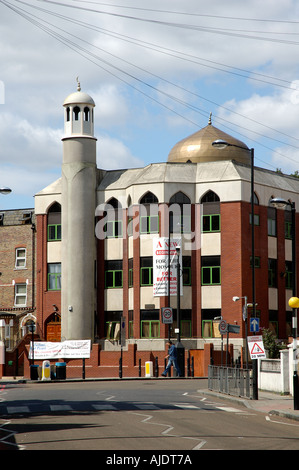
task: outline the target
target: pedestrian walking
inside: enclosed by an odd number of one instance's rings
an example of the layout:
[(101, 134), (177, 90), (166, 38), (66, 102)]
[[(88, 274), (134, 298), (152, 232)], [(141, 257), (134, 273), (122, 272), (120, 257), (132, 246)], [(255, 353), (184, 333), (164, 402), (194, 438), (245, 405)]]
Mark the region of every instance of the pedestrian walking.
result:
[(168, 356), (167, 354), (166, 359), (168, 359), (168, 362), (166, 368), (162, 374), (162, 376), (166, 377), (166, 376), (169, 371), (171, 367), (172, 364), (176, 370), (177, 374), (177, 376), (181, 376), (181, 372), (177, 362), (177, 350), (176, 346), (171, 342), (173, 341), (169, 341), (166, 343), (169, 347)]

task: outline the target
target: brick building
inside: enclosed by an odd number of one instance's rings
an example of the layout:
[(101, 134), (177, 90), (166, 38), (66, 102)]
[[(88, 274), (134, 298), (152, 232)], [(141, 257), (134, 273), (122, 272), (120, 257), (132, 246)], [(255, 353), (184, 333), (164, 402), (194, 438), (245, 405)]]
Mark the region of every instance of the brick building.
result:
[[(35, 198), (36, 234), (36, 319), (43, 338), (49, 341), (90, 338), (96, 351), (97, 367), (112, 363), (120, 351), (119, 338), (122, 318), (126, 337), (125, 350), (136, 356), (145, 352), (152, 357), (164, 354), (166, 337), (177, 337), (177, 265), (180, 279), (180, 337), (187, 351), (197, 351), (212, 343), (216, 349), (220, 347), (219, 316), (229, 323), (240, 326), (240, 334), (230, 335), (234, 359), (243, 354), (246, 334), (242, 313), (244, 301), (232, 302), (234, 295), (252, 302), (251, 199), (251, 168), (250, 151), (245, 144), (213, 126), (210, 120), (207, 126), (175, 145), (171, 150), (165, 163), (152, 164), (143, 168), (106, 171), (96, 167), (96, 139), (94, 135), (94, 103), (91, 97), (79, 89), (64, 101), (65, 124), (63, 142), (62, 177), (38, 193)], [(269, 202), (274, 197), (282, 197), (298, 204), (299, 179), (255, 167), (254, 203), (256, 302), (256, 314), (260, 319), (260, 325), (275, 331), (279, 339), (286, 340), (291, 332), (291, 312), (287, 300), (291, 297), (292, 255), (290, 234), (291, 216), (289, 210), (275, 209)], [(171, 265), (165, 255), (166, 270), (157, 276), (157, 252), (154, 248), (158, 242), (165, 247), (169, 241), (173, 245), (170, 251)], [(173, 307), (173, 323), (170, 327), (161, 321), (161, 308)], [(223, 150), (214, 149), (211, 143), (218, 139), (227, 140), (231, 145)], [(159, 287), (168, 289), (167, 278), (172, 279), (174, 296)], [(180, 247), (179, 253), (174, 249), (175, 245)]]
[(35, 297), (36, 253), (36, 235), (34, 209), (21, 209), (19, 210), (6, 210), (0, 212), (0, 299), (0, 340), (4, 342), (7, 350), (12, 350), (18, 343), (28, 332), (28, 326), (32, 323), (36, 323)]

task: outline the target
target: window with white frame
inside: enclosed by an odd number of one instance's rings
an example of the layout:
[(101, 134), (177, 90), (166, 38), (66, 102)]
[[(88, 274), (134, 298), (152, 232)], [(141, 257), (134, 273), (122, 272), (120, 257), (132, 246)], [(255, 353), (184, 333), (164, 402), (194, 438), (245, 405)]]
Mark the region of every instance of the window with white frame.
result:
[(24, 282), (24, 284), (15, 284), (15, 306), (26, 306), (27, 300), (27, 286)]
[(26, 266), (26, 248), (18, 248), (16, 249), (15, 262), (15, 268), (20, 269), (25, 268)]

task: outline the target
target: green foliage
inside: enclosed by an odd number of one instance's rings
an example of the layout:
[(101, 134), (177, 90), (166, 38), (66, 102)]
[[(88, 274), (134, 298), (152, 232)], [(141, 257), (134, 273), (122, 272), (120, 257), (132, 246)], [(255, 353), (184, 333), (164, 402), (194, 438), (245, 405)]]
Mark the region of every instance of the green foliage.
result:
[(263, 343), (266, 350), (268, 350), (269, 356), (269, 358), (274, 359), (280, 358), (279, 357), (279, 351), (280, 349), (277, 342), (277, 338), (275, 334), (271, 331), (268, 329), (264, 328), (262, 333), (263, 337)]

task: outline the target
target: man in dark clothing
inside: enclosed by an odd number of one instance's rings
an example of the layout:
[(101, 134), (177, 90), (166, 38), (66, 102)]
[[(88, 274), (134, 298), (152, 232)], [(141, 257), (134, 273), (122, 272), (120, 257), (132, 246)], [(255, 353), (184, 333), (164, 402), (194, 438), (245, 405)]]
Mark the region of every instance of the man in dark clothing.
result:
[(177, 376), (181, 376), (181, 372), (177, 362), (177, 350), (175, 345), (170, 341), (167, 341), (169, 342), (165, 343), (169, 345), (169, 349), (168, 354), (166, 357), (168, 359), (168, 363), (166, 368), (162, 374), (165, 378), (172, 365), (175, 367), (177, 374)]

